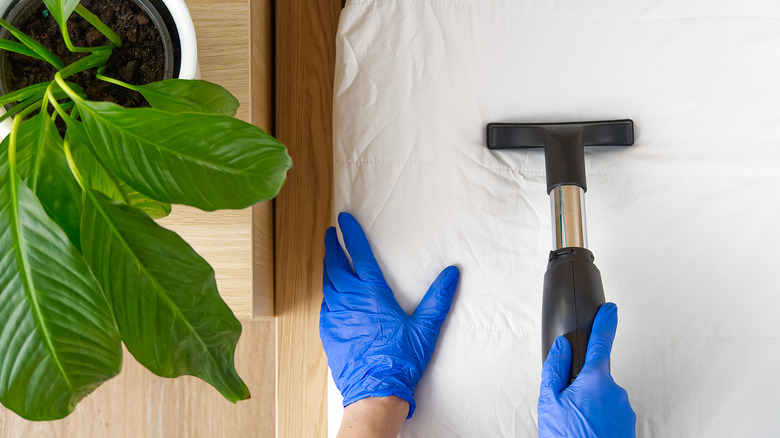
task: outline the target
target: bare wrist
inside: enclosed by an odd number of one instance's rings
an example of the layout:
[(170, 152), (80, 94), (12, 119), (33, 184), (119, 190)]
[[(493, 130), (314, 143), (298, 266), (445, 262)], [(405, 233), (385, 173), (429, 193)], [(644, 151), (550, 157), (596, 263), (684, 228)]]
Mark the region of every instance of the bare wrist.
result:
[(376, 438), (396, 437), (409, 411), (409, 403), (396, 396), (387, 396), (385, 397), (368, 397), (357, 401), (345, 407), (342, 423), (339, 431), (338, 438), (364, 437)]

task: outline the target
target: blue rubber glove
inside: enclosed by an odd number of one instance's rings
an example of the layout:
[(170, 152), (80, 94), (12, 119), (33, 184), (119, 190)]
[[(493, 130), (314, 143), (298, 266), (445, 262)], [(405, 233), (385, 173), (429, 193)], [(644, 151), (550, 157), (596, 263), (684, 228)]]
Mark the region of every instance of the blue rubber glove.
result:
[(444, 269), (430, 287), (413, 314), (409, 315), (399, 306), (379, 267), (361, 227), (351, 215), (342, 212), (337, 219), (354, 266), (353, 270), (338, 240), (335, 228), (326, 230), (323, 288), (324, 297), (320, 317), (320, 334), (334, 380), (344, 399), (345, 406), (367, 397), (398, 396), (410, 403), (408, 419), (415, 411), (414, 390), (429, 362), (442, 324), (449, 310), (459, 278), (459, 270), (453, 266)]
[(583, 368), (572, 384), (567, 387), (571, 362), (571, 349), (567, 340), (562, 335), (556, 339), (543, 366), (541, 387), (538, 408), (538, 426), (540, 438), (553, 437), (636, 437), (636, 416), (629, 403), (627, 392), (615, 383), (609, 372), (609, 358), (617, 327), (617, 306), (612, 303), (606, 303), (599, 310), (595, 318)]

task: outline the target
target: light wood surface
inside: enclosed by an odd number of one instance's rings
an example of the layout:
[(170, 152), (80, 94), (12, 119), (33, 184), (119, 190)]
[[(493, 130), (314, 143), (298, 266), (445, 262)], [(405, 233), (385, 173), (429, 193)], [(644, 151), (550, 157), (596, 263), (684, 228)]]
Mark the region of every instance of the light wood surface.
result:
[[(252, 210), (205, 212), (193, 208), (175, 205), (170, 216), (158, 221), (161, 225), (178, 233), (202, 256), (209, 262), (214, 269), (220, 294), (239, 319), (249, 319), (253, 317), (252, 274)], [(240, 106), (236, 117), (246, 121), (250, 121), (250, 39), (249, 0), (222, 0), (216, 1), (186, 0), (194, 22), (198, 39), (198, 55), (203, 79), (212, 79), (227, 89), (239, 99)]]
[[(275, 322), (271, 320), (243, 321), (244, 330), (237, 350), (236, 367), (252, 393), (252, 399), (232, 405), (206, 383), (191, 377), (168, 379), (155, 376), (135, 362), (129, 354), (125, 354), (124, 369), (120, 375), (100, 387), (79, 405), (71, 416), (55, 422), (35, 423), (24, 420), (0, 406), (0, 438), (65, 438), (146, 437), (150, 438), (273, 437), (276, 429), (275, 406)], [(270, 89), (261, 87), (250, 89), (250, 3), (253, 13), (263, 13), (267, 22), (271, 9), (271, 0), (186, 0), (198, 34), (199, 56), (203, 78), (223, 85), (238, 97), (242, 105), (238, 115), (245, 120), (270, 120), (268, 105), (256, 105), (250, 115), (250, 102), (270, 100)], [(177, 230), (215, 266), (220, 288), (237, 315), (244, 318), (252, 315), (252, 210), (227, 212), (221, 215), (205, 214), (194, 209), (177, 208), (173, 219), (180, 218)], [(270, 41), (255, 41), (254, 56), (270, 56)], [(259, 76), (271, 77), (271, 59), (254, 64), (267, 71)], [(267, 243), (254, 246), (268, 250), (274, 245)], [(270, 291), (267, 276), (263, 287), (266, 294)], [(258, 46), (266, 46), (266, 51), (256, 51)]]
[[(273, 124), (273, 41), (272, 24), (273, 16), (270, 4), (271, 0), (250, 0), (250, 48), (251, 70), (250, 78), (251, 122), (274, 135)], [(252, 312), (254, 318), (269, 318), (274, 316), (274, 289), (273, 200), (254, 205), (252, 212), (253, 218), (253, 274), (252, 295), (253, 301)]]
[[(207, 212), (183, 206), (175, 206), (171, 215), (158, 222), (175, 231), (191, 244), (214, 268), (220, 294), (239, 319), (268, 318), (274, 317), (273, 242), (273, 202), (262, 202), (246, 210)], [(271, 21), (271, 0), (221, 0), (217, 2), (188, 0), (189, 9), (194, 18), (199, 47), (199, 58), (204, 79), (209, 75), (219, 78), (218, 82), (236, 96), (241, 104), (236, 116), (252, 123), (271, 133), (273, 114), (273, 73)]]
[(213, 212), (204, 212), (195, 208), (174, 204), (171, 215), (157, 221), (160, 225), (176, 232), (214, 267), (219, 293), (238, 318), (243, 320), (252, 318), (252, 273), (251, 269), (252, 257), (252, 209), (240, 210), (228, 210)]
[(125, 365), (121, 374), (100, 387), (80, 404), (71, 416), (54, 422), (30, 422), (22, 419), (3, 407), (0, 413), (0, 437), (7, 438), (191, 438), (252, 437), (265, 438), (274, 436), (274, 387), (273, 374), (274, 366), (273, 357), (275, 345), (273, 323), (266, 321), (252, 321), (243, 323), (244, 331), (237, 352), (236, 360), (238, 371), (252, 392), (252, 399), (233, 405), (206, 383), (191, 377), (165, 379), (154, 375), (136, 363), (130, 354), (125, 353)]
[(336, 28), (341, 5), (341, 0), (288, 0), (276, 6), (276, 136), (288, 147), (294, 163), (286, 184), (276, 202), (276, 302), (278, 363), (277, 436), (281, 438), (325, 437), (327, 433), (327, 365), (319, 337), (318, 322), (321, 299), (323, 246), (322, 239), (331, 219), (332, 151), (332, 102)]

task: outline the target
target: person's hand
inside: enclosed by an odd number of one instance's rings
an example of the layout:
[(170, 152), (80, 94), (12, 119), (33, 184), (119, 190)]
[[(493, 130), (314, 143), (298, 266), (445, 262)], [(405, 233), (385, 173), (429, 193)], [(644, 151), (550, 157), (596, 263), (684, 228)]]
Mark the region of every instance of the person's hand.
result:
[(538, 426), (540, 438), (553, 437), (636, 437), (636, 416), (630, 405), (627, 392), (615, 383), (609, 372), (609, 358), (617, 327), (617, 307), (612, 303), (606, 303), (599, 310), (595, 318), (588, 345), (585, 363), (580, 373), (571, 385), (566, 387), (568, 381), (571, 361), (571, 348), (565, 337), (559, 336), (555, 341), (543, 365), (542, 378), (538, 408)]
[(449, 310), (459, 278), (459, 270), (453, 266), (444, 269), (435, 280), (412, 315), (408, 315), (398, 304), (379, 267), (361, 227), (351, 215), (342, 212), (337, 219), (354, 266), (353, 270), (338, 240), (335, 228), (329, 228), (326, 233), (323, 284), (323, 300), (320, 319), (320, 334), (334, 380), (344, 399), (344, 406), (367, 397), (397, 396), (409, 402), (408, 419), (412, 416), (415, 406), (413, 391), (429, 362), (442, 324)]

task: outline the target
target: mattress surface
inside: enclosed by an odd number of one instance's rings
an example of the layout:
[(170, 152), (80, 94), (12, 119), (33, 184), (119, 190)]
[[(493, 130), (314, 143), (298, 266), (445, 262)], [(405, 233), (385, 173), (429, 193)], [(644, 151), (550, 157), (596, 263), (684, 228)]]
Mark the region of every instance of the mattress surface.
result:
[[(417, 412), (403, 427), (401, 437), (536, 437), (536, 411), (542, 360), (540, 342), (541, 287), (551, 240), (549, 201), (545, 188), (544, 159), (541, 150), (487, 151), (484, 128), (488, 122), (539, 122), (634, 119), (636, 144), (628, 148), (602, 147), (586, 149), (588, 188), (586, 196), (589, 243), (601, 271), (607, 300), (618, 304), (619, 324), (611, 361), (613, 378), (628, 391), (640, 437), (780, 437), (780, 384), (775, 370), (780, 362), (778, 261), (780, 201), (780, 2), (767, 0), (612, 1), (538, 0), (354, 0), (343, 9), (337, 41), (334, 158), (334, 212), (349, 211), (362, 223), (379, 263), (400, 304), (410, 313), (440, 270), (451, 263), (461, 268), (461, 283), (429, 366), (416, 390)], [(341, 396), (330, 386), (329, 423), (333, 437), (341, 419)]]

